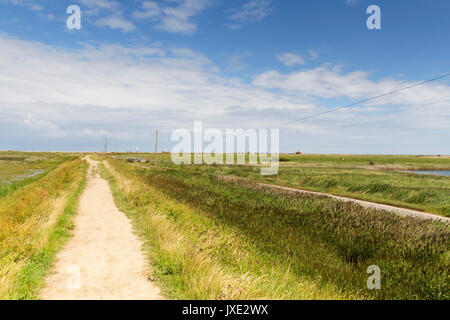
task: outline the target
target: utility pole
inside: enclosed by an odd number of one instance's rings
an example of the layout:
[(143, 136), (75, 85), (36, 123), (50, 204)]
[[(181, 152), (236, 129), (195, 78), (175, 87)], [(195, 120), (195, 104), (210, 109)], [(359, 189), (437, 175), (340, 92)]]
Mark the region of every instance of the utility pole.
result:
[(106, 136), (105, 139), (105, 144), (104, 153), (107, 153), (108, 142), (108, 138)]
[(155, 150), (155, 170), (157, 170), (157, 160), (158, 144), (158, 129), (156, 129), (156, 135)]

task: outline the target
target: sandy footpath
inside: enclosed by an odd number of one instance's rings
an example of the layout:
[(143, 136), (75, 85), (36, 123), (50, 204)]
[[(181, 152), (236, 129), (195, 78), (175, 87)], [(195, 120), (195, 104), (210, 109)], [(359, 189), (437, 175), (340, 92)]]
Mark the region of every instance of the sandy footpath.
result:
[(46, 285), (41, 292), (40, 298), (53, 300), (70, 299), (161, 299), (159, 288), (150, 281), (146, 272), (146, 263), (141, 248), (142, 244), (133, 233), (131, 223), (125, 215), (115, 206), (110, 188), (107, 182), (98, 175), (97, 162), (88, 158), (90, 164), (86, 187), (80, 198), (78, 215), (75, 217), (73, 235), (58, 255), (54, 268), (46, 280)]
[(296, 192), (316, 195), (320, 196), (324, 196), (335, 199), (345, 202), (352, 202), (357, 203), (362, 206), (366, 208), (370, 208), (375, 209), (382, 210), (395, 213), (402, 216), (406, 216), (429, 220), (431, 220), (450, 223), (450, 218), (442, 216), (429, 213), (422, 212), (410, 209), (403, 208), (377, 203), (355, 199), (346, 197), (338, 196), (326, 193), (321, 192), (309, 191), (301, 189), (294, 188), (275, 185), (270, 184), (258, 183), (260, 185), (269, 188), (278, 189)]
[[(289, 187), (271, 184), (255, 182), (256, 184), (261, 186), (265, 188), (274, 189), (285, 190), (287, 191), (314, 195), (318, 196), (322, 196), (332, 198), (340, 201), (347, 202), (351, 202), (356, 203), (366, 208), (369, 208), (391, 212), (403, 216), (413, 217), (421, 219), (450, 223), (450, 218), (443, 216), (414, 210), (405, 208), (397, 207), (389, 205), (371, 202), (347, 197), (339, 196), (327, 193), (306, 190), (298, 188)], [(218, 176), (219, 180), (231, 181), (236, 180), (236, 181), (243, 180), (252, 181), (252, 180), (244, 178), (229, 176)]]

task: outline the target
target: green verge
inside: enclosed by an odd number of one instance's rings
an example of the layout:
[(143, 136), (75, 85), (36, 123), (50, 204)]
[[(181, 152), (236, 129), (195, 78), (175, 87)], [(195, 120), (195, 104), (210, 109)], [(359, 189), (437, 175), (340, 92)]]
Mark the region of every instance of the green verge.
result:
[(369, 170), (354, 168), (349, 169), (335, 168), (282, 168), (276, 178), (266, 177), (261, 177), (258, 172), (248, 170), (235, 172), (234, 175), (246, 177), (256, 181), (326, 193), (379, 203), (417, 210), (450, 217), (450, 178), (444, 176), (422, 175), (404, 172), (395, 172), (376, 170)]
[[(110, 184), (116, 204), (131, 220), (135, 230), (143, 240), (148, 260), (152, 263), (150, 277), (161, 287), (163, 296), (173, 299), (213, 300), (268, 299), (340, 299), (359, 298), (359, 296), (346, 293), (329, 284), (318, 285), (316, 280), (296, 274), (290, 270), (291, 264), (286, 260), (273, 259), (267, 264), (268, 257), (260, 251), (253, 241), (242, 236), (238, 229), (223, 224), (219, 224), (206, 213), (171, 199), (142, 180), (142, 170), (131, 167), (112, 168), (117, 174), (113, 175), (104, 166), (99, 165), (101, 174)], [(126, 191), (131, 182), (131, 190)], [(120, 183), (124, 180), (128, 181), (124, 184)]]
[[(33, 183), (42, 179), (50, 172), (56, 169), (60, 164), (76, 159), (76, 156), (54, 156), (47, 159), (36, 161), (27, 162), (23, 161), (8, 161), (6, 166), (4, 160), (3, 163), (0, 160), (0, 165), (2, 165), (0, 172), (6, 170), (8, 173), (8, 168), (12, 167), (15, 168), (19, 167), (26, 171), (33, 170), (43, 170), (43, 172), (35, 176), (23, 179), (24, 180), (9, 182), (8, 184), (4, 183), (0, 183), (0, 198), (5, 197), (9, 194), (29, 184)], [(2, 158), (0, 155), (0, 159)]]
[(13, 300), (34, 300), (38, 299), (40, 290), (45, 283), (45, 277), (49, 271), (56, 255), (71, 235), (71, 231), (74, 227), (73, 220), (73, 216), (77, 214), (78, 200), (85, 187), (88, 164), (84, 161), (81, 167), (82, 173), (82, 177), (74, 191), (68, 197), (64, 210), (60, 215), (49, 236), (48, 241), (40, 251), (30, 256), (25, 267), (21, 271), (9, 298)]
[[(450, 170), (450, 157), (402, 156), (348, 155), (292, 155), (284, 154), (280, 155), (280, 167), (277, 177), (261, 176), (259, 167), (246, 165), (203, 165), (177, 166), (172, 163), (170, 154), (158, 154), (158, 168), (163, 169), (183, 170), (187, 175), (198, 174), (210, 174), (245, 177), (255, 181), (326, 193), (417, 210), (446, 216), (450, 218), (450, 177), (443, 176), (415, 174), (407, 171), (424, 170)], [(140, 158), (148, 161), (139, 165), (146, 166), (150, 169), (154, 162), (154, 154), (130, 154), (122, 155), (118, 154), (117, 157), (130, 158)], [(248, 155), (245, 156), (248, 164)]]
[[(129, 179), (127, 192), (102, 168), (102, 174), (106, 176), (112, 185), (118, 206), (129, 215), (144, 239), (148, 241), (152, 252), (149, 256), (155, 270), (156, 278), (169, 289), (169, 297), (198, 299), (239, 298), (301, 299), (330, 298), (399, 299), (449, 299), (450, 230), (446, 224), (403, 217), (327, 198), (262, 188), (250, 181), (228, 182), (219, 180), (213, 175), (179, 168), (154, 172), (116, 160), (108, 160), (121, 179)], [(216, 272), (216, 264), (228, 277), (247, 275), (253, 280), (239, 287), (240, 293), (231, 296), (224, 292), (224, 281), (218, 277), (206, 284), (198, 285), (199, 279), (207, 277)], [(174, 250), (167, 250), (162, 226), (148, 220), (156, 214), (183, 237)], [(373, 264), (382, 269), (382, 290), (367, 290), (367, 268)], [(199, 260), (209, 258), (210, 267), (204, 265), (200, 271), (193, 267), (196, 259), (189, 259), (189, 255), (197, 255)], [(308, 296), (305, 292), (311, 290), (315, 293)], [(206, 293), (199, 293), (198, 286)]]

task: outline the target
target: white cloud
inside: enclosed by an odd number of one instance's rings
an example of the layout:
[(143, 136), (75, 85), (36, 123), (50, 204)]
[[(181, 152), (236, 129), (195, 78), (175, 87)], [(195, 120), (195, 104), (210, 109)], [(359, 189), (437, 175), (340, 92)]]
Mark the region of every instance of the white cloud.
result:
[(166, 4), (162, 5), (154, 1), (144, 1), (142, 4), (142, 9), (139, 11), (135, 11), (132, 16), (136, 19), (149, 19), (156, 23), (156, 28), (162, 30), (172, 33), (189, 34), (195, 33), (197, 29), (197, 25), (191, 20), (205, 10), (211, 4), (210, 0), (174, 0), (169, 2), (173, 4), (171, 5)]
[(23, 122), (25, 125), (33, 130), (40, 132), (42, 136), (63, 137), (66, 135), (66, 132), (58, 127), (58, 126), (48, 121), (44, 120), (35, 119), (32, 115), (28, 114), (27, 114), (25, 120), (24, 118)]
[(118, 15), (114, 15), (108, 17), (102, 18), (96, 21), (95, 24), (99, 26), (108, 27), (112, 29), (119, 29), (123, 31), (124, 32), (130, 32), (135, 30), (136, 26), (132, 23), (122, 17), (122, 16)]
[(33, 118), (29, 113), (24, 120), (23, 120), (26, 125), (33, 128), (44, 129), (55, 129), (56, 127), (55, 125), (47, 121), (37, 120)]
[(319, 56), (319, 51), (317, 50), (311, 49), (307, 51), (307, 53), (309, 57), (310, 60), (314, 60), (318, 58)]
[(235, 20), (246, 22), (255, 22), (263, 20), (270, 12), (271, 1), (265, 0), (257, 0), (255, 1), (251, 1), (247, 2), (238, 8), (232, 9), (231, 13), (229, 16), (230, 19)]
[(119, 5), (117, 1), (109, 0), (79, 0), (80, 3), (90, 8), (95, 8), (106, 9), (110, 10), (118, 7), (118, 5)]
[(301, 104), (284, 97), (223, 77), (218, 73), (218, 69), (212, 61), (200, 53), (185, 48), (163, 49), (159, 47), (89, 46), (76, 52), (68, 52), (50, 47), (39, 43), (6, 39), (0, 39), (0, 47), (5, 48), (0, 53), (0, 66), (2, 73), (0, 80), (0, 106), (15, 105), (39, 104), (41, 109), (45, 105), (103, 106), (109, 108), (122, 108), (132, 110), (144, 110), (151, 113), (158, 112), (190, 113), (198, 117), (223, 114), (230, 107), (241, 106), (258, 110), (275, 107), (286, 108), (296, 108)]
[(291, 53), (284, 53), (276, 55), (276, 58), (281, 62), (287, 66), (302, 65), (303, 65), (306, 63), (305, 59), (301, 56), (297, 54)]
[(354, 6), (358, 4), (359, 0), (346, 0), (347, 4), (347, 5)]
[(133, 17), (137, 19), (142, 19), (157, 18), (163, 15), (163, 11), (159, 4), (153, 1), (143, 1), (141, 7), (142, 5), (142, 10), (133, 12)]
[[(86, 7), (88, 9), (82, 8), (82, 15), (90, 17), (89, 22), (97, 26), (104, 27), (108, 27), (112, 29), (118, 29), (124, 32), (129, 32), (133, 31), (137, 28), (131, 21), (127, 20), (124, 16), (123, 8), (119, 2), (114, 0), (79, 0), (80, 4)], [(93, 17), (95, 17), (95, 21)]]
[(271, 1), (267, 0), (253, 0), (245, 3), (241, 6), (230, 10), (229, 20), (230, 19), (236, 22), (226, 25), (231, 29), (239, 29), (243, 24), (257, 22), (261, 21), (268, 16), (271, 10)]
[[(361, 71), (355, 71), (347, 73), (343, 73), (340, 66), (325, 65), (317, 68), (283, 74), (274, 70), (263, 73), (254, 78), (253, 84), (263, 88), (280, 89), (291, 94), (297, 94), (303, 96), (313, 96), (331, 99), (343, 98), (356, 99), (360, 99), (378, 95), (413, 84), (414, 83), (390, 79), (380, 80), (376, 82), (368, 79), (368, 73)], [(437, 100), (450, 100), (450, 87), (443, 84), (436, 83), (426, 86), (418, 87), (407, 91), (371, 102), (371, 104), (381, 105), (386, 104), (413, 105), (425, 104)]]
[(80, 4), (83, 6), (82, 9), (82, 14), (85, 16), (95, 16), (104, 13), (110, 14), (112, 12), (116, 14), (121, 14), (120, 7), (118, 2), (113, 0), (79, 0)]
[[(379, 94), (413, 83), (394, 79), (370, 80), (369, 74), (360, 70), (345, 72), (340, 67), (329, 65), (287, 73), (274, 70), (255, 75), (252, 83), (247, 83), (241, 78), (226, 78), (209, 58), (198, 52), (185, 48), (167, 48), (160, 46), (85, 45), (81, 50), (69, 51), (34, 42), (0, 38), (0, 135), (7, 135), (9, 139), (0, 141), (0, 147), (10, 148), (14, 137), (29, 135), (23, 141), (42, 136), (77, 141), (80, 148), (91, 143), (103, 147), (104, 135), (131, 141), (129, 149), (147, 143), (150, 151), (152, 129), (158, 127), (163, 131), (179, 128), (191, 128), (194, 119), (204, 119), (208, 127), (229, 128), (262, 128), (319, 112), (337, 105), (342, 97), (345, 102)], [(450, 88), (444, 81), (419, 87), (355, 108), (343, 110), (305, 122), (295, 123), (292, 127), (298, 129), (280, 141), (289, 151), (308, 144), (315, 152), (338, 152), (340, 147), (349, 152), (384, 152), (410, 150), (417, 153), (448, 147), (450, 115)], [(351, 137), (362, 137), (361, 146), (353, 146), (348, 142)], [(392, 149), (385, 149), (387, 139), (392, 145)], [(46, 138), (32, 142), (46, 144)]]
[(244, 52), (246, 53), (232, 55), (226, 59), (227, 67), (228, 71), (240, 71), (244, 69), (245, 69), (245, 64), (244, 60), (248, 58), (252, 55), (250, 52)]
[(13, 5), (25, 7), (33, 11), (37, 11), (39, 12), (44, 10), (44, 9), (41, 5), (36, 3), (36, 1), (30, 0), (1, 0), (0, 2), (7, 3)]
[(317, 50), (310, 49), (305, 56), (295, 53), (281, 53), (276, 55), (277, 60), (289, 67), (291, 67), (297, 65), (305, 65), (307, 60), (315, 60), (317, 59), (319, 55), (319, 51)]

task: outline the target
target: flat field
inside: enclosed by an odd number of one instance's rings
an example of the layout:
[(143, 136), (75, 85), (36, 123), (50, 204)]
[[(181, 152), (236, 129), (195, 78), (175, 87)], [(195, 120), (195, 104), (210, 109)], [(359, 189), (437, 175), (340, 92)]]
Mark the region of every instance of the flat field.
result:
[[(443, 193), (448, 194), (448, 178), (422, 177), (380, 168), (364, 168), (370, 161), (385, 160), (385, 167), (394, 167), (387, 157), (350, 157), (349, 164), (343, 164), (340, 156), (324, 156), (325, 162), (318, 156), (305, 156), (301, 162), (299, 157), (282, 155), (293, 160), (284, 161), (277, 179), (259, 177), (259, 168), (244, 166), (172, 166), (168, 155), (161, 155), (157, 172), (152, 162), (136, 163), (127, 162), (116, 157), (105, 156), (98, 158), (105, 160), (102, 174), (110, 181), (117, 204), (132, 220), (136, 229), (145, 240), (149, 260), (153, 262), (153, 277), (163, 287), (165, 295), (172, 298), (205, 299), (252, 299), (256, 298), (285, 299), (449, 299), (450, 231), (449, 224), (402, 217), (387, 212), (364, 208), (354, 203), (345, 203), (329, 198), (261, 187), (252, 180), (284, 184), (283, 175), (287, 178), (305, 170), (312, 175), (326, 172), (325, 176), (339, 182), (334, 187), (340, 186), (339, 170), (353, 170), (354, 184), (360, 179), (382, 182), (381, 174), (393, 179), (410, 178), (423, 190), (427, 189), (419, 179), (438, 181), (447, 188)], [(447, 168), (448, 159), (428, 160), (411, 157), (395, 157), (395, 169), (425, 168)], [(382, 276), (382, 289), (370, 290), (366, 287), (367, 268), (372, 265), (379, 266)], [(227, 182), (219, 179), (219, 175), (235, 175), (250, 178), (239, 182)], [(153, 161), (154, 154), (136, 155)], [(401, 190), (401, 186), (393, 180), (390, 185)], [(441, 206), (444, 198), (435, 197), (435, 201)], [(381, 200), (383, 195), (375, 193)]]
[[(446, 216), (450, 216), (450, 178), (445, 176), (421, 175), (408, 172), (418, 170), (450, 170), (450, 157), (412, 156), (384, 156), (362, 155), (292, 155), (282, 154), (280, 158), (280, 168), (277, 177), (260, 176), (260, 167), (251, 166), (221, 165), (191, 165), (182, 167), (185, 172), (190, 172), (245, 177), (256, 181), (349, 197), (357, 199), (392, 205)], [(178, 168), (171, 162), (169, 154), (159, 154), (160, 168)], [(138, 155), (126, 155), (127, 157), (136, 156), (150, 160), (144, 165), (153, 166), (154, 154), (140, 154)]]
[(55, 168), (63, 162), (74, 158), (74, 155), (59, 153), (42, 153), (38, 152), (34, 153), (18, 152), (11, 152), (0, 152), (0, 197), (6, 196), (7, 194), (43, 177), (48, 172)]
[[(450, 169), (450, 159), (445, 157), (399, 156), (281, 155), (279, 174), (274, 177), (262, 177), (258, 166), (240, 165), (173, 165), (169, 154), (158, 154), (158, 170), (154, 165), (155, 154), (98, 154), (91, 157), (101, 161), (101, 175), (109, 181), (116, 204), (131, 220), (135, 230), (144, 242), (145, 255), (151, 266), (149, 277), (161, 287), (165, 298), (185, 299), (450, 299), (450, 228), (448, 223), (405, 217), (326, 197), (264, 187), (259, 182), (319, 191), (432, 212), (450, 216), (450, 177), (409, 174), (409, 170)], [(0, 158), (0, 298), (19, 299), (37, 299), (45, 276), (52, 265), (55, 255), (70, 236), (78, 198), (84, 186), (87, 164), (78, 154), (1, 152)], [(381, 271), (381, 289), (373, 290), (367, 289), (367, 268), (376, 265)], [(246, 179), (222, 179), (231, 176)], [(145, 161), (141, 162), (129, 161), (137, 158)]]

